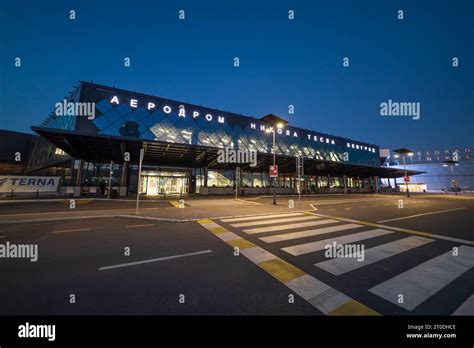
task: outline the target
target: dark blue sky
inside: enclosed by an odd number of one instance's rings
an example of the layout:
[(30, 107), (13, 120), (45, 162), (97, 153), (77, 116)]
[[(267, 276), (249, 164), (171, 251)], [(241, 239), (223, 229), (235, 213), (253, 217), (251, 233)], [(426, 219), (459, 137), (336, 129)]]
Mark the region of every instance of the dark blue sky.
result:
[[(0, 4), (0, 122), (0, 128), (28, 132), (31, 125), (38, 125), (78, 80), (85, 80), (258, 117), (271, 112), (287, 118), (293, 125), (377, 144), (382, 147), (444, 148), (473, 145), (474, 123), (474, 0), (428, 1), (331, 0), (295, 1), (184, 1), (27, 1), (15, 0)], [(389, 100), (421, 103), (421, 118), (416, 121), (408, 117), (380, 117), (380, 103)], [(22, 68), (14, 68), (14, 57), (22, 57)], [(342, 57), (350, 57), (350, 68), (342, 68)], [(186, 10), (186, 20), (178, 20), (178, 9)], [(451, 58), (459, 57), (459, 68), (451, 68)], [(123, 67), (123, 57), (131, 57), (131, 68)], [(397, 20), (397, 9), (404, 9), (405, 20)], [(290, 8), (296, 11), (295, 21), (287, 20)], [(69, 9), (76, 9), (76, 21), (69, 20)], [(233, 68), (233, 57), (240, 57), (241, 67)], [(295, 115), (288, 115), (288, 104), (295, 104)]]

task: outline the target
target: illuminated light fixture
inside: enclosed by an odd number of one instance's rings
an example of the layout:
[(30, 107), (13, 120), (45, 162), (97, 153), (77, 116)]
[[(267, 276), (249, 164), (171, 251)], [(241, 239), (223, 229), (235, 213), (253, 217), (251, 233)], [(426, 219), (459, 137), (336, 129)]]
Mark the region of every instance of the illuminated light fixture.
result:
[(398, 158), (399, 158), (399, 155), (397, 154), (393, 157)]
[(447, 164), (443, 164), (443, 167), (448, 167), (448, 165)]
[(408, 153), (407, 155), (411, 157), (412, 156), (415, 154), (412, 152)]
[(282, 129), (284, 126), (284, 124), (280, 122), (278, 123), (277, 124), (277, 128)]

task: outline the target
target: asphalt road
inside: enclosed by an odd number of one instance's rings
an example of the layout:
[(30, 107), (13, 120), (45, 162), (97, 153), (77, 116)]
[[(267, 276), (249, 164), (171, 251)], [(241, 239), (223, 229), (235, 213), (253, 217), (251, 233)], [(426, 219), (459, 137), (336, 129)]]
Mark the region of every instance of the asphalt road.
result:
[[(474, 214), (474, 198), (467, 196), (414, 195), (410, 197), (382, 195), (335, 195), (304, 197), (278, 197), (278, 204), (273, 206), (271, 197), (237, 199), (228, 198), (187, 200), (183, 209), (175, 201), (143, 202), (137, 219), (132, 201), (84, 201), (71, 210), (67, 203), (0, 203), (0, 243), (37, 244), (39, 249), (38, 263), (23, 259), (0, 259), (0, 274), (4, 275), (0, 292), (0, 315), (23, 314), (201, 314), (254, 314), (343, 315), (347, 314), (424, 315), (474, 314)], [(333, 242), (360, 246), (366, 258), (361, 262), (347, 254), (334, 258), (326, 256), (324, 247)], [(162, 222), (161, 218), (197, 220), (177, 223)], [(68, 303), (72, 292), (76, 297), (76, 304)], [(180, 293), (185, 295), (185, 303), (179, 303)], [(130, 247), (130, 256), (123, 255), (126, 247)], [(236, 245), (240, 251), (239, 256), (233, 255)], [(96, 215), (115, 216), (94, 219)], [(454, 259), (453, 250), (460, 253)], [(294, 301), (289, 301), (289, 295), (294, 295)]]
[[(0, 272), (2, 279), (0, 290), (0, 315), (78, 315), (82, 314), (103, 315), (144, 315), (181, 314), (192, 315), (223, 314), (318, 314), (317, 310), (302, 300), (288, 304), (288, 289), (261, 272), (242, 256), (234, 257), (232, 249), (222, 243), (196, 223), (183, 223), (178, 225), (170, 223), (152, 223), (134, 220), (116, 218), (28, 224), (14, 224), (1, 227), (1, 243), (38, 244), (38, 261), (34, 262), (24, 259), (0, 259)], [(201, 254), (111, 269), (98, 270), (102, 267), (114, 266), (172, 256), (178, 256), (197, 252)], [(70, 294), (75, 294), (76, 304), (70, 304)], [(130, 256), (123, 255), (126, 247), (130, 247)], [(184, 294), (185, 303), (180, 303), (180, 294)]]

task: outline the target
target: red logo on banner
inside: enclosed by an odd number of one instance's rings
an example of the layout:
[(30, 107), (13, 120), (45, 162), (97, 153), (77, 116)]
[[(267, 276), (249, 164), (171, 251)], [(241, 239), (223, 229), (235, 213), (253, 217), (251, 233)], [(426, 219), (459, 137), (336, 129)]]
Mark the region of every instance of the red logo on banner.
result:
[(409, 181), (410, 183), (410, 177), (408, 176), (404, 176), (404, 182), (408, 183)]
[(269, 177), (274, 178), (274, 177), (278, 177), (278, 165), (270, 165), (269, 168)]

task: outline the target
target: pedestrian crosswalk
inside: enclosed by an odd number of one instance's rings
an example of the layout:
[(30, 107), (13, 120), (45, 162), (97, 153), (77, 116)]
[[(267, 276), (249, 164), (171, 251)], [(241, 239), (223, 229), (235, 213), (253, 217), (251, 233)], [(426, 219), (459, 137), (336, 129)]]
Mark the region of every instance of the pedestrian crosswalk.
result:
[(365, 250), (364, 260), (360, 261), (355, 258), (335, 258), (315, 264), (318, 267), (335, 275), (340, 275), (390, 257), (434, 241), (433, 239), (415, 236), (412, 236), (384, 244)]
[[(297, 212), (295, 213), (237, 217), (220, 219), (220, 222), (229, 225), (230, 229), (260, 246), (258, 253), (251, 248), (241, 252), (249, 253), (249, 257), (265, 260), (265, 254), (262, 250), (268, 249), (273, 255), (276, 251), (283, 257), (288, 256), (297, 266), (300, 261), (307, 268), (309, 263), (316, 275), (330, 276), (330, 289), (336, 291), (338, 280), (356, 278), (358, 273), (367, 269), (374, 274), (377, 284), (372, 283), (364, 289), (368, 297), (376, 301), (384, 301), (409, 312), (416, 311), (419, 306), (429, 300), (440, 291), (448, 287), (459, 277), (463, 277), (465, 286), (474, 289), (474, 247), (444, 240), (426, 233), (421, 236), (401, 232), (395, 228), (364, 223), (353, 220), (348, 222), (341, 219), (322, 216), (311, 212)], [(335, 245), (356, 245), (363, 246), (363, 258), (358, 257), (354, 254), (339, 255), (335, 257), (327, 257), (324, 251)], [(463, 303), (463, 308), (451, 308), (447, 314), (455, 314), (460, 313), (474, 315), (473, 297), (454, 303)], [(436, 243), (444, 244), (439, 248), (429, 248)], [(466, 293), (452, 288), (454, 294)], [(407, 265), (400, 272), (400, 262)]]
[(375, 229), (371, 230), (337, 237), (330, 238), (323, 240), (301, 244), (283, 248), (281, 249), (294, 256), (297, 256), (309, 253), (326, 249), (326, 246), (331, 245), (334, 243), (339, 244), (345, 244), (352, 243), (371, 238), (388, 234), (392, 233), (394, 232), (386, 230), (380, 229)]
[[(459, 255), (453, 257), (453, 252), (449, 251), (445, 253), (427, 261), (372, 288), (369, 291), (408, 310), (412, 310), (431, 296), (446, 286), (465, 272), (474, 266), (474, 248), (465, 246), (459, 247)], [(400, 295), (403, 295), (403, 301), (400, 301)]]

